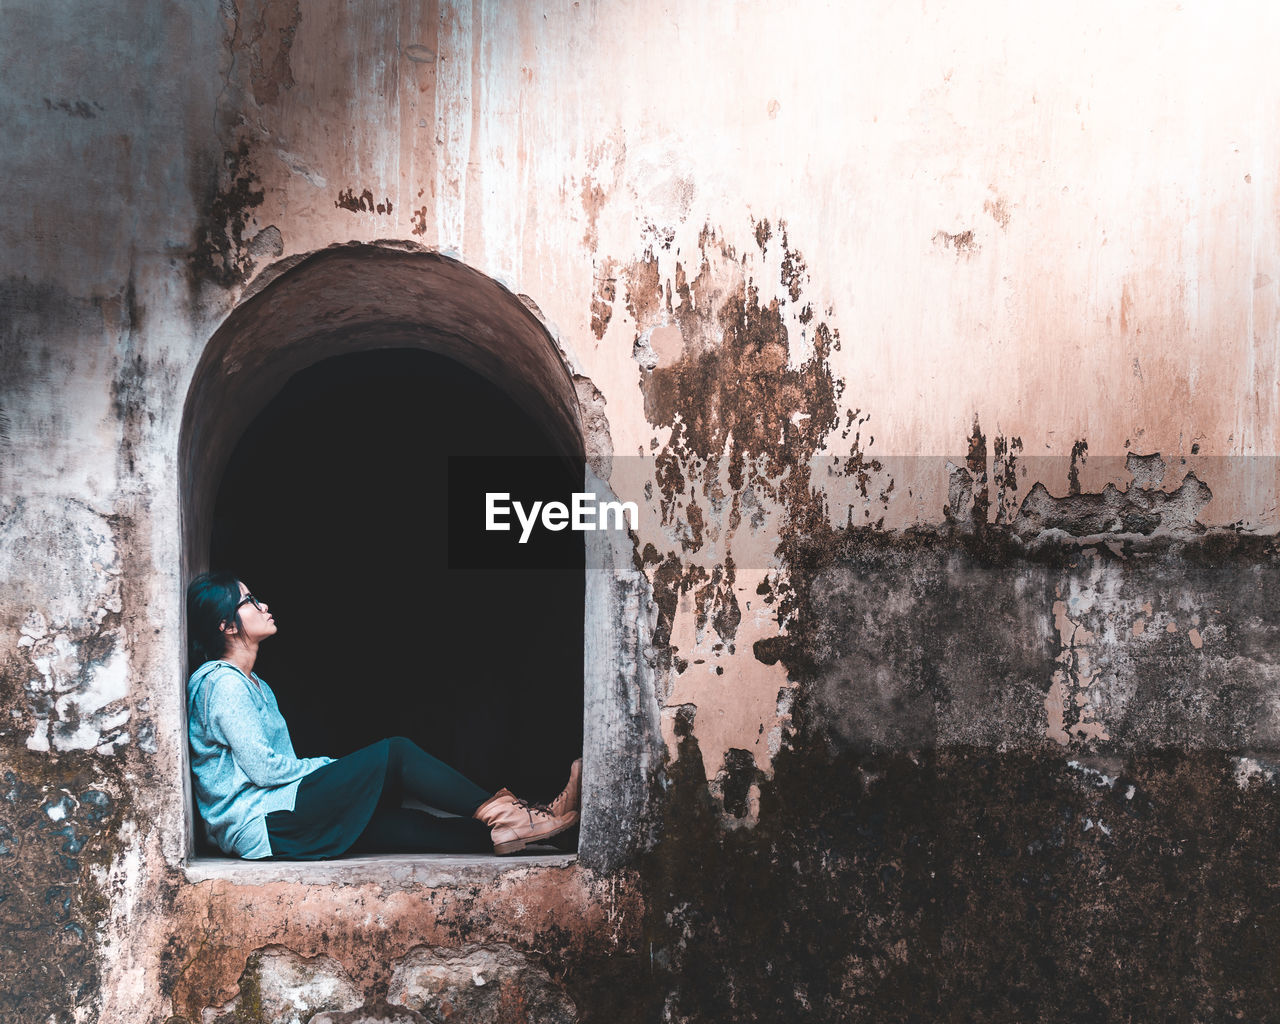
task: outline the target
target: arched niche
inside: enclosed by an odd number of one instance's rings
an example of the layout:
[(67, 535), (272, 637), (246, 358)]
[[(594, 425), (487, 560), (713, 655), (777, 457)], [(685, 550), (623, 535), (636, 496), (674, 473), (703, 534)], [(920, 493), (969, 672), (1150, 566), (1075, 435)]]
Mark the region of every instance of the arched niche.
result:
[[(178, 463), (182, 526), (182, 581), (206, 567), (214, 503), (227, 462), (244, 430), (296, 372), (330, 357), (385, 348), (420, 348), (452, 359), (500, 387), (554, 442), (559, 454), (598, 464), (610, 454), (587, 448), (574, 381), (546, 327), (525, 302), (496, 281), (457, 260), (435, 253), (400, 246), (352, 244), (332, 247), (276, 268), (228, 317), (210, 339), (194, 373), (185, 402)], [(654, 612), (649, 585), (635, 568), (626, 536), (601, 533), (586, 535), (587, 559), (584, 634), (584, 804), (579, 859), (601, 869), (621, 864), (649, 841), (651, 795), (663, 758), (650, 639)], [(194, 823), (185, 743), (183, 785), (186, 796), (187, 855), (194, 852)], [(588, 470), (588, 488), (607, 495), (607, 487)]]

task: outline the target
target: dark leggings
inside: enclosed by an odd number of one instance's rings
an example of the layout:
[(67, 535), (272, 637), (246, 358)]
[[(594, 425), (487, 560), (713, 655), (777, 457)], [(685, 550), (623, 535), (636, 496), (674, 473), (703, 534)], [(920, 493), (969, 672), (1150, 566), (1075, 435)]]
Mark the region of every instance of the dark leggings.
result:
[[(490, 829), (472, 816), (475, 810), (493, 795), (404, 737), (393, 737), (387, 741), (389, 748), (386, 774), (381, 797), (371, 820), (351, 848), (351, 853), (400, 852), (483, 852), (491, 849)], [(408, 797), (460, 817), (443, 817), (420, 810), (399, 806)]]
[[(471, 814), (492, 795), (409, 740), (397, 736), (368, 746), (315, 770), (298, 784), (293, 810), (271, 812), (265, 819), (272, 856), (292, 860), (324, 859), (349, 853), (483, 852), (491, 849), (489, 829)], [(408, 797), (460, 817), (446, 817), (400, 807)]]

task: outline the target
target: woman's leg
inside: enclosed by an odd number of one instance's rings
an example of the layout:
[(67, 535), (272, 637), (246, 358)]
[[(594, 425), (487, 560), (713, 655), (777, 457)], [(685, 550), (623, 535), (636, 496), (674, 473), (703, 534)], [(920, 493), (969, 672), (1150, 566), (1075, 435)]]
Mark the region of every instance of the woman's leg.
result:
[(397, 808), (405, 798), (412, 798), (452, 814), (464, 815), (469, 819), (478, 807), (493, 795), (404, 737), (394, 737), (388, 740), (389, 752), (386, 781), (383, 788), (382, 806)]
[(407, 853), (442, 853), (489, 852), (492, 848), (490, 830), (484, 823), (469, 817), (448, 818), (431, 815), (423, 811), (399, 807), (380, 807), (375, 812), (369, 823), (348, 852), (353, 854), (402, 852)]

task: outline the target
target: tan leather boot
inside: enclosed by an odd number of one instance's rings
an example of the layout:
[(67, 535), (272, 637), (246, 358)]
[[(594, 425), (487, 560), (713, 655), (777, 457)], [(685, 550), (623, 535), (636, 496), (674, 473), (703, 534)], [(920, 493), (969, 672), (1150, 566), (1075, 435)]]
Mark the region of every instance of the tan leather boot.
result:
[(577, 824), (578, 814), (575, 810), (559, 816), (552, 813), (548, 807), (517, 798), (506, 789), (502, 789), (477, 809), (472, 816), (490, 827), (495, 854), (504, 855), (520, 851), (531, 842), (538, 842), (559, 834)]
[(568, 782), (560, 794), (548, 805), (553, 814), (559, 816), (576, 811), (580, 812), (581, 806), (581, 793), (582, 759), (578, 758), (572, 763)]

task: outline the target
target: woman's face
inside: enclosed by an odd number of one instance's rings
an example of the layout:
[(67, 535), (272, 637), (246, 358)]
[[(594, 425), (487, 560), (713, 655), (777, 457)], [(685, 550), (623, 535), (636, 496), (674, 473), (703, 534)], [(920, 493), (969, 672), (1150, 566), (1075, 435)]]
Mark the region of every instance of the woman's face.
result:
[(255, 644), (278, 632), (274, 618), (269, 612), (267, 603), (252, 599), (251, 593), (243, 581), (239, 583), (241, 599), (237, 609), (240, 617), (242, 628), (240, 634), (236, 634), (244, 643)]

